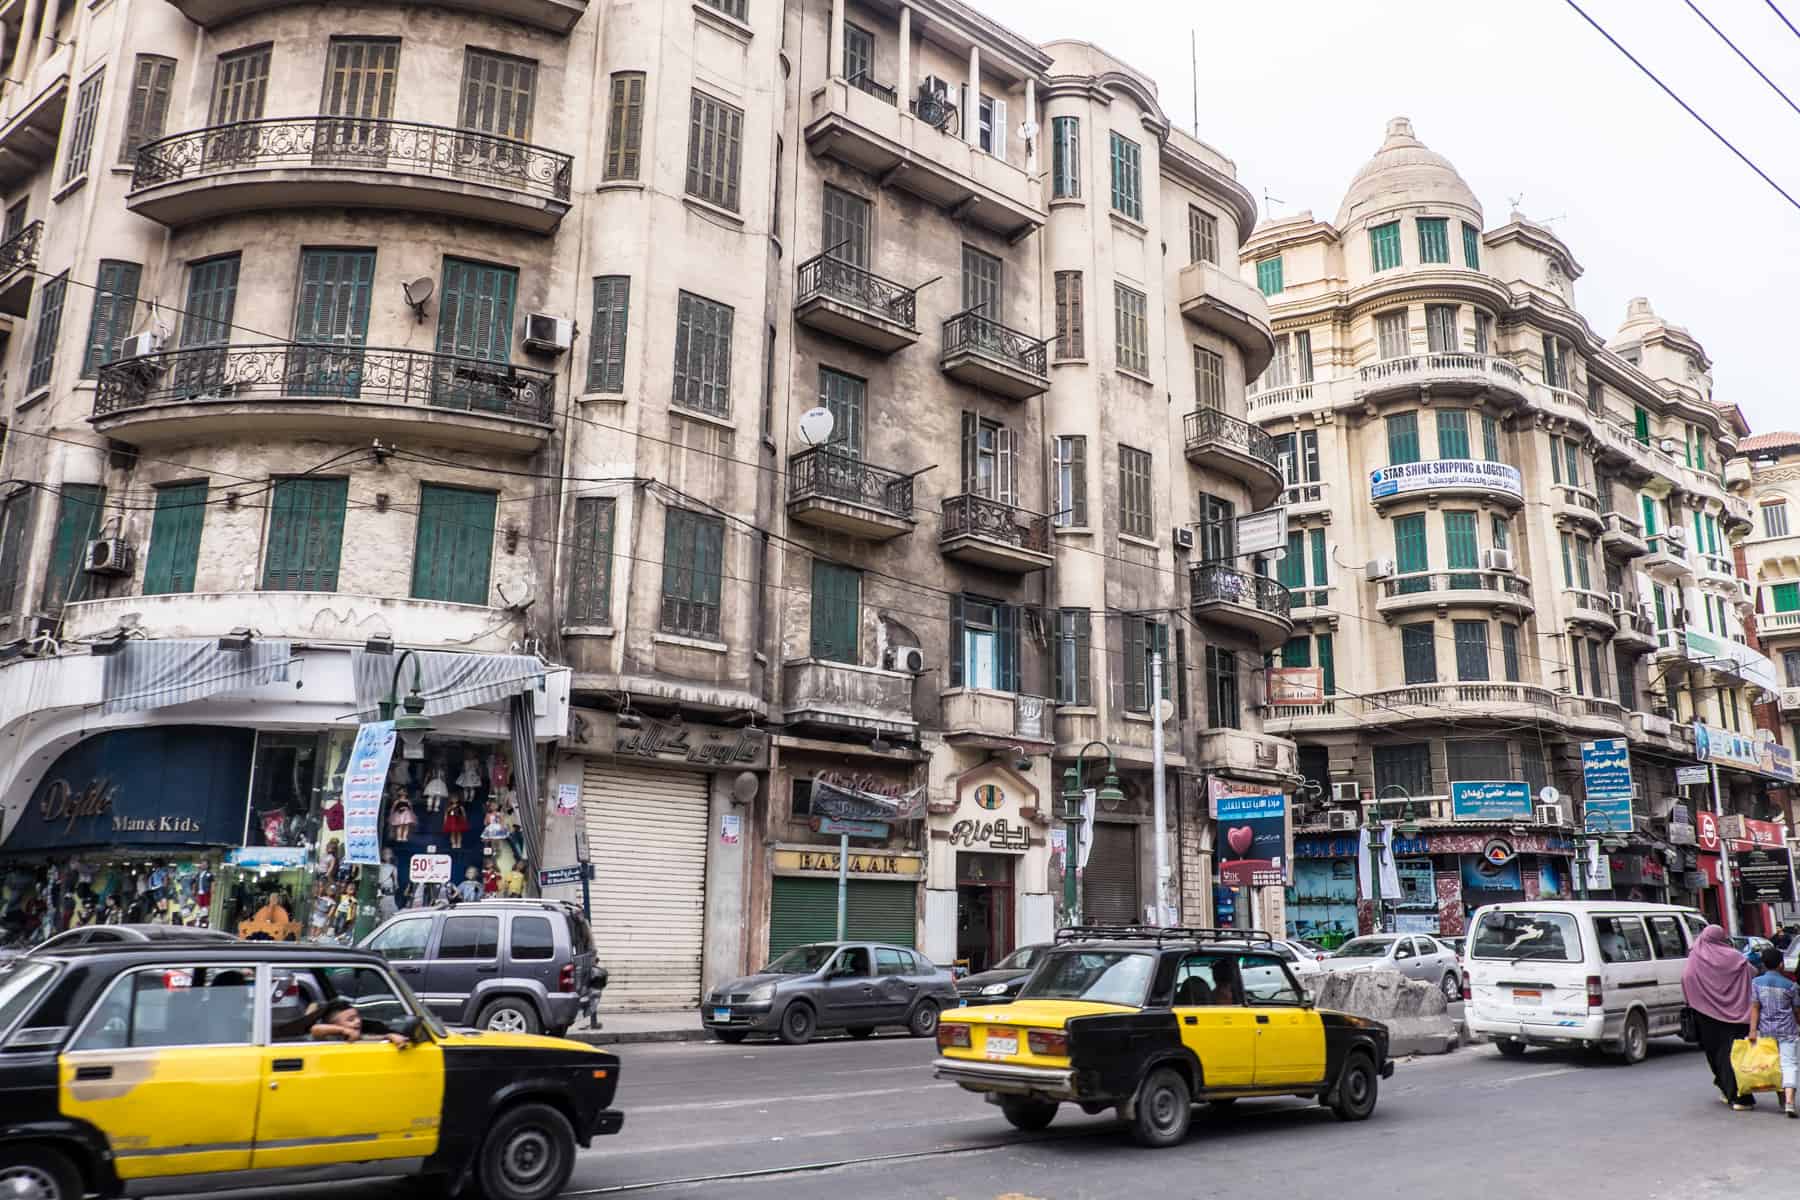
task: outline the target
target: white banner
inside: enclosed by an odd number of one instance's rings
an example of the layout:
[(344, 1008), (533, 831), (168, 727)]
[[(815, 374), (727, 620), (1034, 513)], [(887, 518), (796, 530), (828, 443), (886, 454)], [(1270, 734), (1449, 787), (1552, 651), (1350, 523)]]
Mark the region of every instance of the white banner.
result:
[(1392, 465), (1370, 472), (1371, 500), (1407, 493), (1451, 487), (1476, 486), (1504, 492), (1523, 499), (1522, 475), (1517, 468), (1503, 463), (1469, 459), (1440, 459), (1428, 461)]

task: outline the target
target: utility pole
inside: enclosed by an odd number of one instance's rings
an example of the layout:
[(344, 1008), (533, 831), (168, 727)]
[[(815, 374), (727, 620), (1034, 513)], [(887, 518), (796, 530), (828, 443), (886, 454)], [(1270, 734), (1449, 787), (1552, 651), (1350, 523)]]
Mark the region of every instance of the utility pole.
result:
[(1712, 799), (1715, 823), (1719, 838), (1720, 876), (1724, 902), (1724, 925), (1728, 934), (1734, 937), (1739, 934), (1739, 923), (1731, 874), (1730, 840), (1725, 831), (1717, 762), (1710, 762)]
[(1166, 925), (1169, 866), (1166, 834), (1167, 818), (1163, 717), (1163, 660), (1159, 651), (1151, 654), (1151, 698), (1154, 710), (1153, 731), (1153, 810), (1155, 882), (1154, 919), (1152, 923), (1159, 927)]

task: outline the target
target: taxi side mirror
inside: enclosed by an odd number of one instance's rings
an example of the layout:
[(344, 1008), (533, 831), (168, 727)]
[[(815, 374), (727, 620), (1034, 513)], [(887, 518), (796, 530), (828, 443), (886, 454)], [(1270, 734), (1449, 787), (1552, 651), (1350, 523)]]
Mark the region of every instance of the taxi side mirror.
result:
[(415, 1015), (410, 1015), (396, 1022), (392, 1031), (404, 1037), (409, 1045), (422, 1040), (419, 1035), (423, 1025), (421, 1019)]

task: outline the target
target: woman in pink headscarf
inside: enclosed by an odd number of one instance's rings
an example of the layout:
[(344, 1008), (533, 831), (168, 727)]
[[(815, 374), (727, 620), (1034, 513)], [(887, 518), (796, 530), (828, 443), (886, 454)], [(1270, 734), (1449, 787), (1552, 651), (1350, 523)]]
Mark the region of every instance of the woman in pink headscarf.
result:
[(1743, 955), (1734, 948), (1724, 930), (1716, 924), (1704, 928), (1688, 957), (1682, 980), (1684, 1001), (1694, 1013), (1702, 1047), (1723, 1101), (1739, 1112), (1754, 1107), (1754, 1096), (1740, 1092), (1730, 1059), (1731, 1043), (1748, 1035), (1754, 971)]

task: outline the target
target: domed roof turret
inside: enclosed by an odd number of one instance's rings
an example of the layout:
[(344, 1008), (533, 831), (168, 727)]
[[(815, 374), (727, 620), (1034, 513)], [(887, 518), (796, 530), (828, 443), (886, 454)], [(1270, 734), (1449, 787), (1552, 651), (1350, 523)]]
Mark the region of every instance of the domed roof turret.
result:
[(1454, 206), (1471, 212), (1479, 224), (1482, 212), (1475, 195), (1450, 162), (1418, 141), (1409, 118), (1397, 117), (1389, 121), (1386, 136), (1380, 148), (1350, 182), (1335, 222), (1340, 231), (1359, 218), (1405, 203), (1430, 203)]

